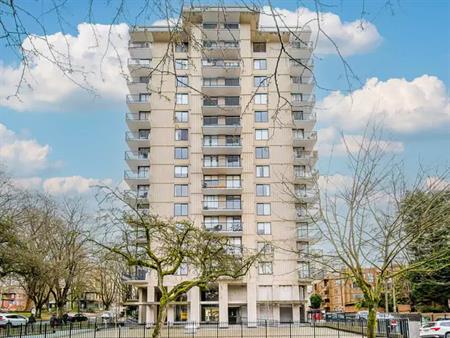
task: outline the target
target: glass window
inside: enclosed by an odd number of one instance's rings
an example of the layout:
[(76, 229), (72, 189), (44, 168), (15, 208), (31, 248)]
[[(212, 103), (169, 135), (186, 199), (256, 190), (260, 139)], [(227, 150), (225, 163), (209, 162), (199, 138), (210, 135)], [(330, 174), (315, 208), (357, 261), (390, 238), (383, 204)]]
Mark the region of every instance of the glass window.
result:
[(268, 122), (268, 112), (266, 111), (255, 111), (255, 122)]
[(227, 29), (239, 29), (239, 23), (224, 23), (224, 28)]
[(176, 59), (175, 64), (176, 69), (182, 70), (183, 69), (188, 69), (188, 60), (186, 59)]
[(204, 158), (203, 163), (204, 167), (217, 167), (218, 165), (218, 156), (211, 156), (207, 155), (209, 156), (204, 156)]
[(267, 104), (268, 100), (267, 99), (267, 94), (263, 93), (259, 93), (255, 94), (255, 104)]
[(217, 23), (203, 23), (203, 28), (206, 29), (216, 29), (217, 27)]
[(239, 96), (229, 96), (225, 97), (225, 106), (239, 106), (240, 103)]
[(230, 126), (239, 126), (240, 124), (240, 117), (227, 116), (226, 118), (225, 116), (225, 125)]
[(254, 62), (254, 69), (257, 70), (266, 70), (267, 68), (267, 60), (265, 59), (255, 59)]
[(187, 216), (188, 214), (188, 204), (186, 203), (175, 203), (174, 206), (174, 216)]
[(184, 197), (188, 196), (188, 185), (186, 184), (175, 184), (174, 187), (174, 195), (177, 197)]
[(188, 177), (188, 166), (175, 166), (174, 169), (175, 173), (175, 177), (180, 178)]
[(270, 167), (267, 165), (257, 165), (256, 168), (256, 177), (269, 177), (270, 175)]
[(257, 211), (257, 215), (266, 216), (270, 215), (271, 213), (271, 204), (269, 203), (257, 203), (256, 206)]
[(298, 262), (298, 267), (299, 277), (304, 278), (310, 278), (310, 274), (309, 263), (305, 262), (300, 262), (299, 264)]
[(269, 147), (256, 147), (255, 149), (256, 159), (268, 159), (269, 157)]
[(175, 271), (175, 275), (187, 275), (188, 273), (188, 267), (187, 263), (181, 263), (176, 272)]
[(238, 155), (228, 155), (230, 156), (226, 156), (226, 166), (229, 167), (240, 167), (240, 156)]
[(187, 87), (189, 84), (189, 80), (188, 76), (177, 76), (176, 79), (176, 86), (179, 87)]
[(256, 129), (255, 132), (255, 136), (256, 140), (268, 140), (269, 136), (268, 131), (268, 129)]
[(188, 112), (186, 111), (179, 111), (175, 112), (175, 121), (180, 123), (184, 122), (188, 122)]
[(258, 267), (258, 274), (263, 275), (270, 275), (273, 273), (273, 269), (272, 262), (259, 262)]
[(188, 94), (184, 93), (177, 93), (176, 96), (176, 104), (188, 104)]
[(139, 137), (139, 139), (149, 139), (150, 135), (150, 129), (139, 129), (138, 133)]
[(239, 78), (225, 78), (225, 86), (239, 86)]
[(203, 145), (206, 146), (217, 146), (218, 144), (218, 136), (214, 135), (205, 135), (203, 139)]
[(204, 126), (213, 125), (218, 125), (218, 117), (216, 116), (205, 116), (203, 119), (203, 124)]
[(257, 248), (258, 252), (259, 252), (266, 255), (274, 253), (273, 252), (273, 247), (270, 243), (264, 242), (257, 242)]
[(270, 196), (270, 185), (268, 184), (257, 184), (256, 187), (256, 195), (259, 196)]
[(186, 147), (175, 147), (175, 159), (188, 159), (188, 148)]
[(188, 129), (176, 129), (175, 132), (175, 140), (180, 141), (184, 140), (188, 140)]
[(266, 52), (266, 43), (264, 42), (254, 42), (253, 45), (253, 52)]
[(257, 225), (257, 234), (260, 235), (270, 235), (271, 233), (271, 223), (269, 222), (258, 222)]
[(175, 51), (178, 52), (187, 52), (188, 50), (188, 44), (187, 42), (183, 42), (181, 43), (177, 43), (175, 47)]
[(295, 111), (291, 114), (293, 114), (293, 119), (297, 121), (305, 120), (304, 119), (304, 115), (303, 111)]
[(218, 196), (216, 195), (206, 195), (204, 196), (203, 207), (205, 209), (216, 209), (219, 207), (219, 203)]
[(304, 165), (297, 165), (299, 166), (294, 166), (294, 173), (295, 177), (304, 177), (306, 172), (306, 166)]
[(216, 78), (203, 78), (203, 86), (207, 86), (209, 87), (214, 86), (218, 86), (218, 79)]
[(140, 198), (146, 198), (148, 197), (149, 189), (149, 185), (138, 185), (137, 188), (137, 197)]
[(254, 79), (254, 86), (257, 87), (267, 87), (268, 85), (268, 78), (265, 76), (255, 76)]
[(300, 102), (304, 100), (302, 100), (303, 94), (299, 93), (297, 94), (291, 94), (291, 98), (293, 102)]
[(304, 129), (293, 129), (293, 138), (296, 139), (304, 139)]

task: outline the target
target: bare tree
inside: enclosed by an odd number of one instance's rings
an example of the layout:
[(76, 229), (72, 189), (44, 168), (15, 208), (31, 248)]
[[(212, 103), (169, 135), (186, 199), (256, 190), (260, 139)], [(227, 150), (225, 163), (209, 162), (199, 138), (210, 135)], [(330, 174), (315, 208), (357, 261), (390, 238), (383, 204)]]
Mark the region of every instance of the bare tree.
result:
[[(99, 235), (92, 236), (91, 240), (102, 248), (125, 260), (128, 265), (134, 267), (140, 267), (148, 269), (154, 278), (161, 293), (158, 312), (153, 334), (153, 338), (160, 337), (161, 328), (166, 318), (168, 305), (176, 300), (194, 287), (206, 287), (211, 283), (223, 278), (235, 279), (245, 276), (250, 268), (257, 258), (257, 254), (244, 251), (242, 247), (236, 247), (229, 243), (228, 239), (224, 236), (209, 232), (196, 226), (188, 220), (177, 222), (170, 220), (164, 220), (157, 216), (142, 212), (134, 206), (133, 202), (128, 195), (107, 189), (106, 194), (102, 201), (120, 202), (120, 204), (106, 209), (103, 220), (109, 226), (105, 226), (103, 240), (99, 240)], [(189, 270), (189, 275), (180, 282), (169, 289), (165, 283), (167, 277), (174, 275), (185, 269)]]
[[(347, 148), (348, 166), (351, 170), (350, 182), (337, 187), (337, 191), (329, 192), (325, 186), (317, 217), (313, 218), (330, 248), (323, 263), (329, 271), (341, 273), (342, 278), (351, 279), (362, 291), (369, 312), (367, 326), (367, 337), (372, 338), (376, 337), (376, 314), (388, 281), (412, 271), (431, 272), (429, 262), (434, 261), (433, 269), (438, 269), (449, 265), (450, 253), (448, 249), (431, 251), (426, 260), (410, 261), (407, 248), (413, 243), (420, 240), (432, 229), (439, 226), (450, 217), (450, 204), (435, 204), (449, 188), (442, 175), (434, 182), (425, 183), (426, 174), (420, 173), (413, 182), (409, 182), (404, 173), (403, 167), (394, 156), (389, 156), (386, 143), (380, 142), (380, 132), (376, 130), (367, 133), (360, 141), (346, 142)], [(419, 192), (430, 196), (427, 200), (404, 202), (411, 195)], [(417, 216), (414, 232), (407, 231), (408, 222), (404, 219), (412, 214)], [(368, 277), (367, 268), (375, 271), (373, 283)]]

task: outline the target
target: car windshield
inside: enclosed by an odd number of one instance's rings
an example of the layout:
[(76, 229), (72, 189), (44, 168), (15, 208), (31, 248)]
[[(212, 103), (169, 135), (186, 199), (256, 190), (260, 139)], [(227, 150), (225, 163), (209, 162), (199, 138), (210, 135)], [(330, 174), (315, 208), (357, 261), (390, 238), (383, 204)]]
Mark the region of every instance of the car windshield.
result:
[(423, 328), (427, 328), (434, 327), (436, 323), (435, 322), (431, 322), (429, 323), (424, 325)]

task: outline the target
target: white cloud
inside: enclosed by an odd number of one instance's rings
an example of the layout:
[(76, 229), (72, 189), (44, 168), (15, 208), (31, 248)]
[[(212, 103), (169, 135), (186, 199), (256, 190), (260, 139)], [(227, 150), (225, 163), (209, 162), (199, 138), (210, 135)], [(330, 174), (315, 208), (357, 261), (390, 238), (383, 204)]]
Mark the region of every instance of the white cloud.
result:
[(340, 174), (336, 174), (331, 175), (325, 176), (327, 175), (321, 175), (318, 180), (320, 191), (324, 192), (328, 195), (333, 195), (340, 191), (343, 191), (351, 186), (354, 179), (350, 176)]
[(382, 121), (385, 129), (395, 132), (404, 133), (423, 132), (431, 129), (450, 128), (450, 102), (445, 85), (440, 79), (434, 76), (424, 75), (411, 81), (405, 79), (393, 78), (386, 81), (381, 81), (376, 78), (368, 79), (364, 87), (348, 95), (343, 94), (337, 90), (322, 100), (318, 105), (320, 109), (320, 117), (323, 122), (344, 126), (348, 130), (359, 130), (364, 129), (368, 122), (372, 120)]
[[(362, 145), (367, 144), (368, 140), (363, 135), (345, 134), (339, 133), (335, 127), (327, 127), (319, 130), (318, 133), (318, 147), (320, 155), (325, 157), (332, 156), (342, 156), (347, 154), (347, 152), (354, 153), (358, 152), (361, 146)], [(386, 153), (402, 153), (404, 150), (404, 146), (402, 142), (386, 140), (377, 140), (377, 146)]]
[(12, 184), (18, 188), (25, 189), (31, 189), (31, 190), (40, 188), (42, 184), (42, 178), (38, 177), (28, 177), (24, 178), (16, 178), (12, 179)]
[[(20, 98), (13, 96), (21, 76), (21, 66), (0, 65), (0, 105), (21, 111), (36, 111), (49, 110), (53, 111), (82, 110), (92, 109), (92, 102), (100, 103), (104, 106), (114, 106), (119, 102), (124, 104), (124, 94), (126, 90), (125, 76), (128, 53), (127, 45), (128, 41), (128, 28), (127, 24), (107, 25), (81, 23), (77, 26), (79, 35), (63, 34), (59, 32), (45, 37), (39, 36), (31, 36), (24, 40), (23, 45), (28, 50), (31, 44), (41, 55), (30, 55), (31, 64), (29, 72), (24, 74), (25, 85), (21, 86)], [(47, 60), (56, 57), (60, 67)], [(86, 91), (82, 87), (92, 89), (96, 96)], [(60, 68), (66, 69), (64, 73)], [(50, 51), (48, 45), (52, 46)]]
[(77, 193), (82, 194), (87, 192), (93, 187), (97, 185), (112, 185), (112, 179), (101, 179), (87, 178), (79, 176), (70, 176), (68, 177), (56, 177), (50, 178), (45, 180), (42, 185), (45, 192), (55, 195), (65, 194), (70, 193)]
[(428, 189), (436, 191), (439, 190), (450, 190), (450, 181), (447, 180), (441, 177), (432, 176), (425, 178), (425, 187)]
[[(277, 21), (279, 27), (288, 26), (297, 27), (301, 27), (306, 24), (310, 27), (313, 33), (313, 38), (315, 38), (320, 27), (338, 47), (340, 52), (345, 56), (364, 53), (368, 52), (376, 48), (381, 43), (382, 39), (375, 25), (366, 21), (357, 20), (350, 22), (342, 22), (339, 16), (333, 13), (327, 12), (321, 12), (318, 17), (316, 12), (301, 7), (294, 11), (290, 11), (285, 9), (274, 8), (274, 12), (280, 17)], [(316, 53), (321, 54), (337, 54), (336, 49), (328, 38), (320, 32), (317, 45)], [(274, 18), (269, 7), (265, 6), (262, 11), (266, 14), (261, 15), (260, 22), (260, 26), (275, 26)]]
[(48, 166), (48, 157), (50, 150), (50, 145), (42, 145), (33, 139), (28, 139), (17, 135), (14, 131), (10, 130), (4, 125), (0, 123), (0, 162), (6, 165), (6, 170), (18, 175), (28, 174), (45, 168)]

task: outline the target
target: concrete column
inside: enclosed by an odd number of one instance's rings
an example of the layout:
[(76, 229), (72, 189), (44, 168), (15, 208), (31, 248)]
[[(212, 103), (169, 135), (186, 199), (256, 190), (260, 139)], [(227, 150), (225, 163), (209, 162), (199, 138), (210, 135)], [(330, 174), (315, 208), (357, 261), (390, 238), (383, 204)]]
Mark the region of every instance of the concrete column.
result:
[(272, 317), (274, 321), (279, 322), (280, 320), (280, 305), (278, 304), (272, 303), (272, 313), (273, 313)]
[(300, 306), (296, 304), (295, 303), (292, 307), (293, 311), (293, 321), (295, 322), (299, 322), (300, 320)]
[(189, 291), (190, 305), (189, 321), (195, 322), (199, 323), (201, 318), (200, 315), (200, 290), (198, 287), (194, 287)]
[[(155, 322), (155, 318), (156, 306), (152, 304), (153, 305), (148, 305), (146, 311), (146, 323), (149, 324), (153, 323)], [(155, 286), (151, 285), (147, 287), (147, 302), (151, 303), (154, 302), (154, 295), (155, 297), (154, 287)]]
[(167, 322), (170, 323), (174, 323), (175, 319), (175, 306), (173, 305), (169, 305), (167, 309)]
[(252, 283), (247, 283), (247, 308), (248, 326), (251, 327), (256, 327), (257, 325), (257, 287), (255, 282), (250, 282)]
[(226, 283), (219, 283), (219, 319), (220, 327), (228, 327), (228, 284)]
[(145, 324), (146, 317), (145, 313), (146, 313), (145, 305), (141, 304), (143, 303), (147, 300), (143, 298), (146, 296), (143, 288), (138, 288), (138, 300), (140, 304), (139, 306), (138, 304), (138, 323), (141, 324)]

